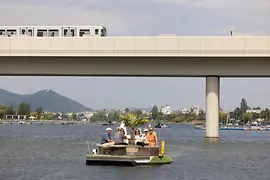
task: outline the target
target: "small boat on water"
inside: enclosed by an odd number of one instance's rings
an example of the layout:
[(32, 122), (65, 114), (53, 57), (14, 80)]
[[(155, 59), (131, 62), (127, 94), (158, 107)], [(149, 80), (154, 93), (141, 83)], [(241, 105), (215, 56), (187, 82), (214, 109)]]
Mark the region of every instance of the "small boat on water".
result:
[(116, 124), (115, 120), (114, 122), (109, 121), (108, 123), (102, 123), (103, 126), (115, 125)]
[(153, 127), (157, 128), (169, 128), (169, 126), (163, 123), (159, 122), (158, 124)]
[[(161, 141), (161, 147), (157, 146), (153, 146), (147, 145), (143, 146), (137, 145), (114, 145), (114, 143), (97, 144), (97, 149), (92, 149), (92, 152), (90, 152), (90, 148), (88, 143), (88, 149), (89, 153), (86, 158), (86, 165), (106, 165), (125, 166), (148, 165), (154, 165), (169, 164), (173, 162), (172, 158), (171, 158), (165, 154), (165, 141)], [(131, 136), (127, 134), (127, 130), (123, 123), (119, 126), (123, 128), (128, 138)]]
[(61, 125), (75, 125), (75, 123), (73, 122), (62, 122)]
[(194, 128), (197, 129), (205, 129), (205, 125), (200, 124), (196, 124)]

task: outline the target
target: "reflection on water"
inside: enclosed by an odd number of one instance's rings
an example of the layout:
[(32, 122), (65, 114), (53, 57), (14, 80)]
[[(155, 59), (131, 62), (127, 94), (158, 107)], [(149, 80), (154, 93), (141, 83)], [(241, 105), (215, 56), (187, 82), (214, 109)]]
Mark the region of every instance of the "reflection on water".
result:
[(100, 125), (76, 125), (72, 126), (50, 125), (0, 125), (0, 179), (21, 180), (50, 180), (54, 179), (58, 180), (65, 179), (75, 180), (104, 179), (108, 180), (129, 179), (153, 179), (157, 180), (165, 179), (202, 180), (200, 179), (210, 180), (214, 179), (225, 180), (244, 179), (242, 180), (265, 179), (269, 179), (270, 175), (270, 132), (221, 131), (221, 139), (214, 143), (204, 140), (205, 131), (193, 129), (191, 125), (172, 125), (167, 129), (156, 129), (160, 140), (166, 140), (166, 153), (174, 159), (174, 163), (169, 165), (155, 166), (119, 167), (107, 166), (85, 166), (85, 156), (87, 153), (87, 141), (89, 141), (91, 148), (94, 148), (96, 143), (98, 143), (105, 127)]

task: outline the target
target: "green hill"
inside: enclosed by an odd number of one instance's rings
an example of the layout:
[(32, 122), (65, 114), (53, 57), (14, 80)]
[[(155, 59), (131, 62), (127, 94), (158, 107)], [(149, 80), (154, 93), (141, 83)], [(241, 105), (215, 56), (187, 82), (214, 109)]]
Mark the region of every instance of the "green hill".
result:
[(13, 93), (10, 92), (2, 89), (0, 89), (0, 104), (5, 104), (17, 108), (21, 102), (23, 102), (31, 105), (31, 110), (34, 111), (39, 107), (41, 106), (43, 107), (45, 111), (54, 112), (74, 112), (91, 111), (91, 108), (89, 108), (73, 100), (59, 94), (51, 90), (45, 90), (39, 91), (33, 94), (22, 95)]

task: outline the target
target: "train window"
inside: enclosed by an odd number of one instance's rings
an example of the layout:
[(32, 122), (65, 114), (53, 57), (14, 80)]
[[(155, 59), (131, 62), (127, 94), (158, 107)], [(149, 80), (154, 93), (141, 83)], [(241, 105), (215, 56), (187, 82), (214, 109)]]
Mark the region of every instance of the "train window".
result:
[(5, 34), (5, 30), (0, 30), (0, 36), (4, 36)]
[(104, 29), (101, 29), (101, 36), (104, 36)]
[(49, 29), (49, 37), (58, 37), (59, 35), (59, 30), (55, 29), (51, 29), (50, 31)]
[(71, 36), (74, 37), (75, 35), (75, 30), (73, 29), (71, 29)]
[(98, 35), (99, 33), (99, 29), (95, 29), (95, 35)]
[(79, 32), (79, 34), (81, 37), (85, 35), (90, 35), (90, 30), (88, 29), (81, 29)]
[(47, 35), (47, 30), (37, 30), (37, 37), (46, 37)]
[(101, 30), (101, 36), (107, 36), (106, 28), (104, 26)]
[(31, 29), (28, 30), (28, 35), (31, 36), (33, 35), (33, 30)]
[(7, 30), (7, 34), (8, 36), (15, 35), (17, 34), (17, 30)]
[(67, 37), (68, 35), (68, 29), (64, 29), (64, 36)]

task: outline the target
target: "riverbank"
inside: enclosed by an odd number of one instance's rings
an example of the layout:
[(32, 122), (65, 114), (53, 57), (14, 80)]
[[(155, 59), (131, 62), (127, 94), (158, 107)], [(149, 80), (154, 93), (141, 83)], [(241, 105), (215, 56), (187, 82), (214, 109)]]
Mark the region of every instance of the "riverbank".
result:
[[(69, 123), (76, 124), (104, 124), (101, 122), (85, 122), (75, 121), (57, 120), (38, 120), (34, 121), (28, 120), (24, 121), (6, 120), (0, 120), (0, 124), (71, 124)], [(188, 124), (192, 125), (199, 124), (205, 124), (205, 121), (198, 121), (180, 122), (176, 122), (162, 121), (165, 124)], [(161, 121), (150, 121), (149, 124), (156, 124)], [(107, 124), (113, 126), (114, 124)], [(120, 124), (119, 122), (116, 124)]]

